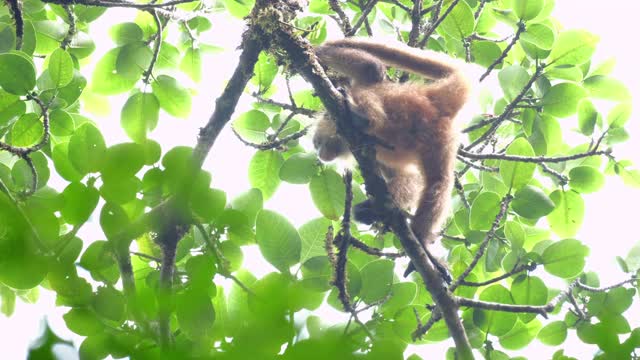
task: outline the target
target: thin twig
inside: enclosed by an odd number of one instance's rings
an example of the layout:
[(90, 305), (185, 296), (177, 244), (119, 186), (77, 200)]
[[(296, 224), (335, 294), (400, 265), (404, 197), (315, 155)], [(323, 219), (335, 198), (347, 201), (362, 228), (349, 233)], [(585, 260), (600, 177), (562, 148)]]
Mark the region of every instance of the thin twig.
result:
[(471, 262), (464, 271), (449, 287), (449, 291), (453, 292), (466, 278), (473, 270), (483, 256), (490, 241), (494, 238), (502, 220), (506, 214), (509, 204), (514, 197), (508, 193), (502, 200), (498, 214), (497, 214), (489, 231), (487, 232), (483, 241), (478, 248)]
[(526, 271), (532, 271), (536, 269), (537, 265), (536, 263), (528, 263), (526, 264), (521, 264), (516, 266), (510, 271), (504, 274), (488, 280), (480, 282), (472, 282), (464, 280), (460, 282), (460, 284), (466, 286), (479, 287), (489, 285), (510, 277), (521, 272)]
[(369, 0), (369, 1), (364, 8), (363, 7), (360, 16), (360, 18), (356, 21), (351, 30), (345, 35), (348, 36), (353, 36), (358, 32), (360, 28), (364, 23), (366, 19), (369, 14), (373, 9), (379, 0)]
[(307, 134), (310, 127), (309, 125), (301, 130), (295, 133), (289, 135), (280, 139), (265, 142), (259, 144), (250, 142), (245, 140), (232, 128), (233, 132), (240, 141), (244, 144), (259, 150), (265, 150), (278, 149), (290, 141), (295, 140)]
[(519, 39), (521, 34), (525, 31), (526, 27), (524, 22), (520, 21), (517, 26), (518, 28), (511, 41), (505, 48), (501, 54), (487, 69), (481, 76), (479, 81), (483, 81), (492, 71), (495, 67), (499, 65), (505, 59), (512, 47), (516, 44)]
[(465, 164), (470, 167), (481, 171), (494, 172), (498, 172), (499, 170), (498, 168), (485, 166), (483, 165), (476, 164), (466, 159), (459, 155), (458, 154), (457, 159)]
[(158, 58), (161, 46), (162, 40), (162, 35), (163, 27), (159, 17), (157, 11), (153, 9), (147, 11), (150, 13), (153, 18), (157, 28), (156, 35), (154, 41), (154, 48), (151, 60), (148, 67), (143, 75), (143, 80), (144, 84), (149, 84), (152, 76), (153, 70)]
[(71, 43), (77, 31), (76, 24), (76, 17), (71, 5), (63, 5), (62, 7), (67, 15), (69, 27), (67, 32), (60, 46), (61, 48), (66, 50)]
[(339, 4), (337, 0), (329, 0), (328, 2), (330, 7), (337, 15), (338, 24), (340, 27), (344, 35), (347, 36), (352, 32), (352, 28), (349, 19)]

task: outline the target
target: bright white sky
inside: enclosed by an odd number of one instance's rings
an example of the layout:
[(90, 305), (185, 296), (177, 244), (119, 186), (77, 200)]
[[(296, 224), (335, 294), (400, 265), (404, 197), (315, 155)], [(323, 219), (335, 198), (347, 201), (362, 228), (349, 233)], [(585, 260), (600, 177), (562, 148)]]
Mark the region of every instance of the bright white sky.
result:
[[(623, 275), (615, 262), (615, 256), (625, 256), (632, 245), (640, 240), (636, 231), (629, 231), (629, 225), (637, 222), (637, 207), (640, 202), (640, 191), (624, 186), (617, 177), (608, 177), (605, 187), (598, 193), (585, 196), (586, 206), (585, 220), (578, 238), (592, 248), (586, 269), (596, 271), (605, 285), (622, 279)], [(634, 108), (640, 108), (640, 74), (637, 70), (636, 46), (628, 41), (633, 37), (631, 29), (640, 11), (640, 2), (628, 0), (609, 0), (604, 8), (600, 1), (557, 0), (554, 15), (567, 29), (586, 29), (600, 36), (601, 40), (595, 57), (597, 62), (614, 56), (618, 62), (613, 75), (627, 85), (634, 96)], [(169, 118), (161, 119), (158, 128), (150, 135), (160, 143), (165, 151), (176, 145), (194, 145), (197, 129), (205, 123), (213, 109), (214, 101), (237, 62), (237, 55), (226, 53), (212, 58), (203, 71), (203, 82), (193, 86), (201, 91), (194, 99), (192, 115), (188, 121)], [(35, 336), (42, 317), (46, 314), (51, 325), (60, 336), (75, 340), (78, 346), (80, 339), (67, 330), (61, 317), (68, 309), (54, 307), (55, 297), (50, 293), (43, 292), (37, 305), (27, 305), (18, 301), (14, 315), (9, 318), (0, 317), (0, 339), (12, 339), (2, 344), (3, 359), (22, 359), (26, 357), (26, 349)], [(225, 190), (229, 198), (249, 188), (246, 165), (252, 151), (248, 150), (227, 131), (219, 139), (204, 167), (213, 173), (213, 186)], [(265, 207), (284, 213), (297, 227), (320, 214), (313, 208), (307, 188), (303, 186), (283, 185)], [(125, 99), (111, 99), (112, 113), (95, 117), (109, 144), (128, 141), (119, 124), (119, 111)], [(236, 24), (219, 18), (210, 34), (212, 43), (232, 50), (239, 43), (240, 33)], [(134, 16), (134, 10), (109, 10), (108, 14), (92, 25), (91, 32), (98, 46), (111, 43), (106, 32), (113, 20), (126, 21)], [(630, 159), (640, 167), (639, 127), (636, 115), (627, 126), (633, 140), (616, 147), (614, 155), (618, 158)], [(567, 355), (583, 359), (591, 358), (596, 350), (595, 346), (587, 346), (575, 340), (575, 335), (571, 334), (568, 341), (562, 347)], [(253, 249), (246, 254), (245, 263), (256, 269), (257, 275), (274, 271)], [(535, 353), (537, 358), (550, 358), (555, 350), (535, 341), (522, 355)], [(432, 346), (412, 347), (408, 354), (415, 352), (427, 359), (441, 352)], [(98, 229), (89, 227), (82, 230), (80, 236), (88, 240), (98, 240), (101, 236)], [(639, 325), (640, 307), (636, 303), (633, 311), (628, 313), (632, 328)], [(345, 319), (340, 314), (329, 309), (322, 315), (327, 321)], [(94, 59), (98, 58), (108, 48), (99, 48)], [(249, 110), (245, 102), (235, 114)], [(63, 359), (76, 359), (75, 355), (65, 353)], [(90, 71), (84, 74), (90, 79)], [(441, 350), (447, 347), (437, 346)]]

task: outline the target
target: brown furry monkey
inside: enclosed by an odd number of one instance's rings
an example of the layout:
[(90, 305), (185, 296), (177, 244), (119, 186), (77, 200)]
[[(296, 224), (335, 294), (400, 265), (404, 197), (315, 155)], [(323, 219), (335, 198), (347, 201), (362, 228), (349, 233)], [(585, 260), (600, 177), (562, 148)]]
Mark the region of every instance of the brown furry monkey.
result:
[[(364, 131), (381, 141), (376, 147), (377, 158), (394, 200), (402, 209), (415, 211), (411, 224), (412, 230), (424, 246), (434, 242), (437, 233), (446, 217), (453, 183), (454, 163), (458, 146), (458, 131), (452, 122), (469, 96), (470, 86), (457, 61), (440, 53), (413, 49), (403, 45), (384, 44), (365, 39), (350, 38), (326, 43), (315, 50), (322, 65), (352, 79), (347, 91), (352, 112), (369, 121)], [(347, 143), (336, 132), (334, 121), (326, 114), (318, 123), (313, 141), (321, 160), (330, 161), (350, 154)], [(415, 83), (396, 83), (386, 80), (386, 66), (391, 66), (423, 76), (433, 81), (425, 84)], [(372, 202), (367, 201), (355, 206), (354, 217), (360, 222), (371, 224), (379, 218), (375, 213)], [(406, 274), (412, 270), (411, 265)]]

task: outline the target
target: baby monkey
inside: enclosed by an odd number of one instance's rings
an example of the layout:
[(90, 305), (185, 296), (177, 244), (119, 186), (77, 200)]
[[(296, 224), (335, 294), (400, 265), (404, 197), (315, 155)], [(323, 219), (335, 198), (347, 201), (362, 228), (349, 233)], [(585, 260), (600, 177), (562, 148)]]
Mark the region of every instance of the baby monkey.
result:
[[(453, 176), (454, 164), (458, 147), (458, 132), (453, 120), (469, 97), (470, 85), (457, 61), (441, 53), (414, 49), (402, 44), (383, 44), (366, 39), (349, 38), (326, 43), (315, 50), (321, 63), (328, 68), (348, 77), (351, 81), (347, 88), (348, 99), (352, 113), (367, 121), (364, 131), (380, 142), (376, 146), (377, 159), (393, 199), (400, 208), (415, 212), (411, 222), (412, 231), (425, 247), (434, 242), (446, 217), (454, 180)], [(317, 124), (313, 140), (320, 159), (328, 162), (351, 155), (347, 143), (336, 131), (334, 120), (327, 113)], [(386, 66), (391, 66), (423, 76), (431, 80), (427, 83), (395, 83), (386, 79)], [(368, 200), (354, 207), (354, 216), (357, 221), (368, 224), (380, 220), (374, 209), (372, 201)], [(414, 269), (411, 264), (404, 276)]]

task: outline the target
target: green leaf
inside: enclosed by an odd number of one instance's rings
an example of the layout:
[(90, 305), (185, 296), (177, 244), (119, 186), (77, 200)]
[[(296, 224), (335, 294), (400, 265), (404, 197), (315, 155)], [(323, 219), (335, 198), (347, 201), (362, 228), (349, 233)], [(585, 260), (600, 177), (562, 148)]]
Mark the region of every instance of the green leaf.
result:
[(138, 78), (125, 76), (117, 72), (116, 65), (118, 59), (122, 48), (114, 48), (107, 52), (97, 63), (93, 73), (91, 85), (94, 92), (101, 95), (113, 95), (128, 91), (136, 84)]
[(144, 35), (142, 30), (138, 24), (131, 22), (127, 22), (114, 25), (110, 30), (109, 28), (109, 34), (115, 43), (119, 46), (125, 45), (130, 43), (142, 41)]
[(85, 123), (77, 129), (70, 139), (68, 150), (69, 158), (74, 167), (79, 173), (84, 174), (92, 172), (97, 172), (101, 169), (103, 160), (106, 154), (106, 145), (101, 133), (95, 126), (90, 123)]
[(252, 83), (259, 86), (260, 91), (264, 92), (264, 91), (268, 90), (276, 76), (278, 71), (278, 67), (275, 60), (265, 52), (261, 52), (259, 56), (258, 61), (255, 65), (254, 70), (254, 76), (251, 80)]
[(0, 131), (2, 131), (2, 128), (12, 123), (13, 119), (25, 113), (26, 109), (26, 103), (21, 100), (19, 96), (11, 94), (1, 89), (0, 90)]
[(144, 42), (131, 43), (121, 47), (116, 59), (115, 66), (117, 74), (121, 75), (127, 78), (138, 80), (142, 74), (147, 70), (152, 60), (153, 53), (149, 46)]
[(325, 218), (316, 218), (306, 223), (299, 228), (298, 231), (300, 235), (302, 243), (301, 248), (301, 257), (300, 262), (304, 263), (309, 259), (313, 257), (326, 255), (325, 244), (326, 235), (329, 227), (332, 222)]
[(191, 47), (186, 50), (186, 51), (184, 56), (180, 64), (180, 70), (186, 74), (195, 82), (201, 82), (202, 61), (200, 49)]
[(555, 190), (550, 196), (555, 205), (555, 209), (547, 217), (551, 230), (561, 237), (571, 237), (576, 235), (582, 223), (584, 216), (584, 202), (580, 194), (574, 191)]
[(540, 188), (527, 185), (515, 194), (514, 200), (512, 201), (511, 205), (514, 211), (521, 216), (531, 219), (537, 219), (547, 215), (552, 212), (555, 207), (555, 205), (551, 198), (544, 193)]
[[(526, 322), (517, 321), (513, 328), (506, 334), (500, 337), (500, 345), (507, 350), (515, 350), (524, 348), (532, 342), (536, 337), (542, 325), (539, 320), (535, 319), (532, 321)], [(516, 358), (510, 358), (514, 360), (523, 360)], [(493, 353), (491, 358), (494, 358)]]
[(327, 218), (333, 220), (338, 220), (344, 212), (344, 206), (346, 191), (342, 177), (338, 173), (331, 169), (324, 169), (320, 174), (313, 177), (309, 183), (309, 187), (312, 199), (317, 209)]
[(36, 33), (36, 47), (35, 52), (39, 54), (48, 54), (50, 53), (60, 46), (60, 43), (68, 32), (68, 26), (66, 23), (53, 20), (43, 20), (41, 21), (33, 21), (32, 23)]
[(550, 346), (557, 346), (563, 344), (567, 337), (567, 328), (566, 324), (562, 321), (555, 321), (548, 324), (539, 331), (538, 338), (543, 344)]
[(212, 301), (205, 291), (199, 291), (189, 290), (176, 296), (176, 315), (180, 329), (185, 332), (186, 336), (194, 340), (203, 340), (212, 336), (214, 323), (216, 316)]
[(156, 69), (173, 69), (178, 68), (180, 59), (180, 51), (176, 47), (169, 43), (163, 41), (161, 45), (156, 65)]
[[(528, 184), (532, 179), (535, 168), (535, 164), (512, 161), (501, 160), (499, 168), (501, 176), (505, 184), (510, 188), (517, 190)], [(518, 138), (510, 144), (506, 151), (506, 155), (534, 156), (535, 154), (529, 142), (524, 137)]]
[(578, 104), (582, 98), (587, 97), (587, 92), (584, 88), (572, 83), (561, 83), (553, 86), (545, 93), (540, 103), (540, 105), (544, 106), (544, 111), (556, 117), (564, 118), (575, 114), (577, 109)]
[(583, 99), (579, 104), (578, 109), (578, 119), (579, 129), (581, 133), (588, 136), (592, 135), (598, 118), (600, 116), (592, 102), (587, 99)]
[(266, 132), (269, 128), (271, 124), (268, 116), (264, 112), (257, 110), (251, 110), (242, 114), (236, 119), (233, 122), (233, 129), (244, 139), (251, 142), (260, 143), (267, 140)]
[(516, 16), (520, 19), (525, 21), (530, 20), (538, 16), (542, 10), (544, 6), (545, 2), (544, 0), (514, 0), (513, 6)]
[(80, 181), (84, 175), (78, 172), (70, 161), (68, 148), (70, 143), (64, 142), (56, 145), (53, 149), (52, 154), (52, 158), (54, 166), (56, 171), (61, 177), (70, 182), (76, 181)]
[(231, 15), (237, 18), (242, 19), (249, 15), (250, 12), (254, 5), (255, 0), (223, 0), (224, 4), (227, 9)]
[(631, 271), (635, 271), (640, 270), (640, 243), (636, 243), (631, 249), (625, 259), (625, 261)]
[(377, 260), (369, 263), (363, 267), (361, 271), (362, 283), (362, 287), (360, 291), (360, 297), (365, 303), (370, 304), (382, 299), (389, 294), (392, 288), (393, 276), (394, 262), (390, 260)]
[(36, 70), (34, 64), (28, 60), (28, 55), (21, 52), (9, 53), (0, 54), (0, 86), (7, 92), (16, 95), (25, 95), (35, 87), (36, 83)]
[(124, 105), (121, 112), (121, 125), (130, 139), (137, 143), (142, 143), (146, 141), (147, 133), (156, 128), (159, 117), (160, 104), (155, 95), (151, 93), (136, 93), (129, 97), (127, 101)]
[(607, 122), (611, 128), (622, 128), (627, 122), (631, 116), (631, 103), (622, 103), (611, 109), (607, 116)]
[(490, 229), (500, 211), (500, 206), (501, 200), (499, 195), (493, 192), (483, 192), (475, 198), (471, 207), (469, 218), (469, 225), (472, 230), (477, 230), (486, 231)]
[(543, 50), (550, 50), (552, 47), (555, 40), (555, 35), (553, 29), (546, 25), (539, 23), (527, 25), (526, 31), (522, 33), (520, 38), (524, 41), (533, 45)]
[(254, 155), (249, 164), (249, 181), (252, 187), (259, 189), (262, 193), (263, 198), (266, 200), (270, 198), (275, 192), (280, 184), (279, 172), (284, 160), (280, 152), (271, 150), (267, 151), (259, 151)]
[(512, 65), (501, 70), (498, 75), (500, 85), (507, 101), (512, 101), (519, 94), (530, 79), (530, 76), (526, 69), (518, 65)]
[(317, 156), (313, 153), (298, 153), (287, 158), (280, 169), (279, 176), (281, 180), (294, 184), (304, 184), (309, 183), (318, 170)]
[(124, 227), (128, 225), (129, 219), (125, 211), (119, 205), (112, 203), (105, 203), (101, 210), (100, 217), (100, 224), (102, 229), (104, 233), (107, 238), (111, 238), (120, 233)]
[(574, 239), (565, 239), (552, 244), (543, 251), (542, 258), (543, 263), (546, 271), (551, 274), (566, 279), (570, 279), (580, 274), (583, 270), (585, 263), (585, 258), (589, 252), (589, 248), (584, 245), (579, 241)]
[(631, 100), (631, 95), (629, 89), (619, 80), (606, 76), (596, 75), (598, 76), (592, 76), (584, 80), (584, 86), (590, 93), (591, 97), (601, 99), (616, 101), (627, 101)]
[(267, 210), (263, 210), (258, 213), (256, 221), (256, 240), (263, 256), (266, 260), (283, 273), (289, 273), (289, 267), (299, 262), (301, 254), (301, 239), (296, 229), (289, 222), (285, 217), (275, 212)]
[[(473, 322), (484, 331), (497, 336), (502, 336), (508, 333), (514, 326), (518, 318), (518, 314), (508, 312), (492, 311), (475, 309), (473, 315)], [(488, 287), (481, 292), (478, 298), (483, 301), (495, 302), (503, 304), (513, 304), (513, 300), (509, 291), (501, 285), (496, 284)]]
[(49, 57), (48, 67), (49, 73), (56, 88), (64, 87), (70, 83), (73, 78), (74, 72), (73, 61), (68, 52), (58, 47)]
[(249, 222), (252, 228), (255, 223), (258, 212), (263, 208), (263, 201), (264, 203), (262, 192), (258, 189), (253, 188), (244, 193), (237, 196), (231, 203), (232, 208), (241, 212), (245, 215)]
[(121, 143), (109, 147), (106, 152), (101, 172), (104, 178), (124, 178), (135, 175), (143, 166), (145, 161), (142, 145), (135, 143)]
[(62, 193), (63, 205), (60, 211), (65, 221), (72, 225), (79, 225), (87, 221), (97, 205), (99, 198), (99, 192), (93, 187), (89, 187), (77, 182), (73, 182), (66, 187)]
[[(542, 305), (546, 304), (548, 295), (548, 290), (543, 280), (537, 277), (525, 275), (518, 275), (511, 285), (511, 291), (513, 299), (516, 304), (525, 305)], [(533, 320), (536, 316), (536, 314), (526, 313), (519, 314), (520, 320), (527, 323)]]
[(100, 333), (104, 328), (104, 326), (93, 311), (85, 308), (74, 308), (62, 316), (68, 328), (75, 333), (79, 335), (86, 336)]
[(191, 96), (188, 90), (179, 84), (175, 78), (165, 75), (159, 75), (152, 84), (153, 93), (155, 94), (159, 102), (161, 108), (171, 115), (180, 118), (187, 118), (191, 111)]
[(197, 188), (192, 193), (190, 202), (192, 210), (199, 216), (206, 221), (210, 221), (221, 215), (226, 204), (226, 195), (224, 191), (215, 189), (202, 189)]
[(123, 294), (112, 287), (99, 287), (93, 300), (93, 308), (97, 314), (106, 319), (120, 323), (124, 319), (125, 301)]
[(569, 30), (560, 33), (555, 43), (549, 56), (548, 64), (553, 64), (554, 66), (567, 65), (580, 65), (590, 60), (595, 50), (596, 46), (599, 41), (598, 37), (586, 31), (580, 30)]
[(36, 144), (41, 139), (44, 132), (44, 128), (39, 115), (34, 113), (28, 113), (21, 116), (15, 123), (12, 128), (10, 133), (12, 145), (20, 147), (27, 147)]
[(49, 113), (50, 123), (50, 130), (53, 135), (62, 137), (63, 136), (69, 136), (73, 134), (75, 128), (75, 124), (73, 118), (70, 114), (65, 111), (59, 109), (55, 109)]
[(457, 39), (463, 39), (472, 34), (475, 26), (475, 19), (471, 7), (465, 2), (459, 2), (442, 22), (439, 27), (441, 29), (449, 35)]
[(506, 221), (504, 229), (505, 237), (509, 240), (511, 244), (511, 248), (514, 250), (522, 248), (525, 242), (526, 238), (526, 233), (524, 229), (520, 223), (513, 221)]
[(572, 169), (569, 173), (569, 184), (572, 189), (582, 193), (590, 193), (597, 192), (604, 184), (605, 179), (603, 174), (597, 169), (590, 166), (579, 166)]
[(403, 282), (399, 283), (394, 283), (391, 288), (391, 297), (386, 301), (382, 305), (380, 309), (382, 313), (392, 315), (402, 308), (412, 303), (416, 296), (417, 292), (417, 287), (416, 283), (412, 282)]
[(322, 103), (319, 98), (314, 95), (313, 91), (309, 90), (303, 90), (298, 92), (293, 95), (294, 100), (297, 106), (317, 111), (322, 109), (323, 107)]

